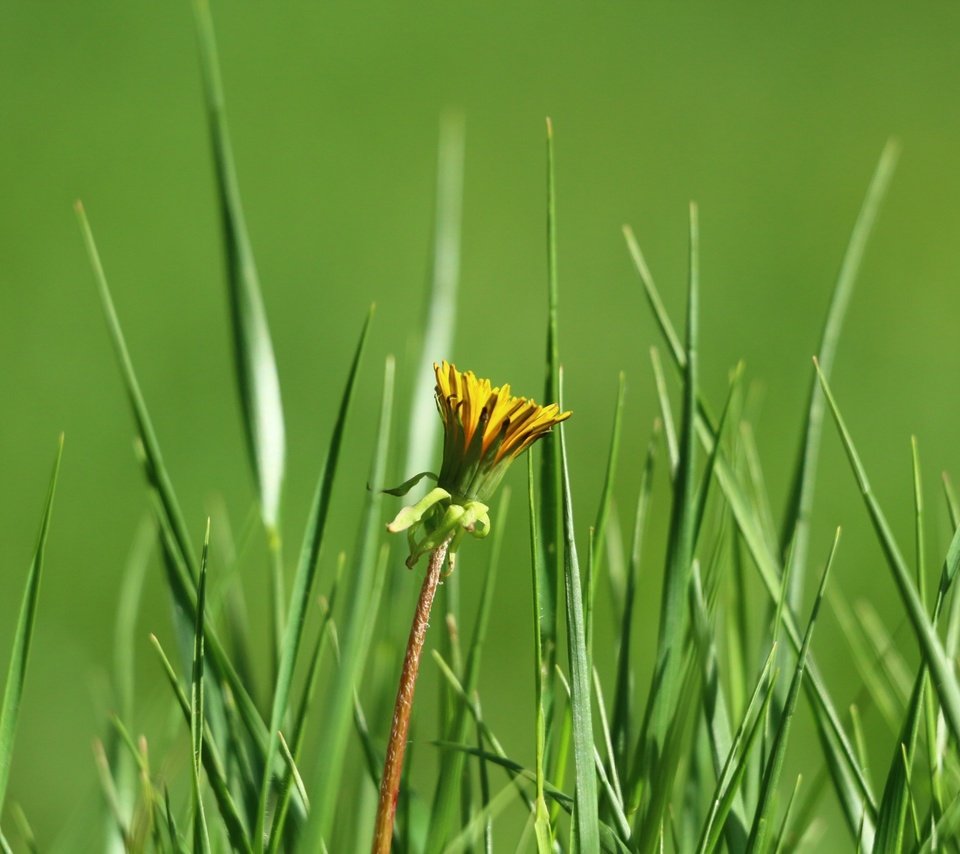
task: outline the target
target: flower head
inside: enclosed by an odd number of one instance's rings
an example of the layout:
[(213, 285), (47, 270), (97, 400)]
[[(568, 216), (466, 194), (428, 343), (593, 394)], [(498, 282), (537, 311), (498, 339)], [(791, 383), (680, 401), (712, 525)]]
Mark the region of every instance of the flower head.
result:
[[(387, 528), (392, 531), (408, 530), (411, 548), (408, 565), (452, 536), (451, 559), (464, 532), (483, 537), (489, 532), (488, 501), (513, 461), (554, 426), (570, 417), (571, 412), (561, 412), (556, 402), (542, 407), (530, 399), (512, 396), (509, 384), (494, 388), (489, 380), (479, 379), (470, 371), (462, 372), (447, 361), (434, 365), (436, 380), (435, 398), (444, 429), (443, 457), (436, 488), (417, 504), (404, 508)], [(423, 476), (435, 476), (424, 472), (390, 493), (403, 494)], [(416, 539), (421, 530), (425, 536)]]

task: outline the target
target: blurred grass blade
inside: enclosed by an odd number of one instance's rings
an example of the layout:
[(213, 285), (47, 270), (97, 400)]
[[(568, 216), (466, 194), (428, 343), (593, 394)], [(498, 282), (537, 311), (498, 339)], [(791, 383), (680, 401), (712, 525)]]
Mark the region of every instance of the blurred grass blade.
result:
[(28, 573), (22, 601), (13, 638), (13, 646), (8, 667), (0, 713), (0, 812), (3, 807), (10, 774), (13, 748), (25, 682), (27, 666), (37, 612), (45, 551), (64, 442), (62, 434), (59, 441), (41, 518), (36, 544)]
[[(472, 696), (476, 690), (479, 678), (481, 656), (486, 637), (486, 631), (494, 599), (493, 595), (502, 548), (504, 527), (509, 511), (510, 493), (508, 488), (504, 488), (497, 505), (497, 515), (492, 534), (490, 551), (471, 641), (461, 685), (468, 696)], [(451, 833), (456, 809), (460, 802), (465, 754), (455, 751), (443, 754), (434, 794), (430, 825), (425, 850), (429, 852), (441, 850)], [(465, 742), (468, 733), (469, 713), (464, 703), (457, 703), (454, 718), (448, 731), (446, 740), (458, 743)]]
[(782, 819), (780, 830), (773, 847), (773, 854), (779, 854), (786, 849), (786, 844), (791, 832), (790, 824), (796, 799), (802, 782), (802, 775), (798, 774), (796, 781)]
[(208, 0), (195, 0), (194, 9), (200, 60), (204, 82), (207, 117), (216, 171), (218, 198), (223, 230), (234, 352), (234, 365), (243, 412), (243, 423), (249, 453), (258, 489), (263, 521), (271, 536), (277, 537), (285, 459), (285, 434), (279, 380), (258, 276), (243, 210), (226, 116), (223, 89), (215, 36)]
[(696, 518), (695, 487), (696, 440), (694, 429), (698, 370), (699, 230), (697, 206), (691, 202), (690, 214), (686, 360), (683, 382), (683, 400), (677, 473), (675, 479), (664, 577), (656, 662), (649, 694), (644, 726), (637, 748), (638, 754), (628, 787), (628, 808), (636, 807), (641, 789), (645, 787), (654, 799), (638, 813), (639, 851), (652, 852), (677, 768), (664, 765), (667, 743), (679, 723), (678, 707), (683, 680), (683, 669), (680, 665), (686, 646), (688, 607), (688, 590), (692, 566)]
[(678, 444), (672, 411), (659, 352), (656, 347), (650, 347), (650, 355), (659, 405), (661, 421), (666, 442), (669, 470), (671, 480), (675, 477), (678, 465), (679, 455)]
[[(329, 840), (337, 801), (341, 788), (338, 784), (342, 770), (352, 716), (354, 691), (359, 682), (371, 639), (373, 623), (378, 607), (386, 567), (378, 568), (382, 530), (381, 508), (383, 498), (382, 493), (367, 491), (354, 571), (349, 574), (351, 584), (345, 592), (346, 608), (342, 621), (341, 661), (327, 699), (324, 726), (321, 731), (314, 771), (308, 791), (313, 804), (307, 828), (305, 850), (319, 850), (320, 845)], [(390, 445), (395, 369), (394, 358), (388, 355), (385, 365), (380, 415), (369, 482), (382, 482)], [(384, 556), (389, 546), (383, 545)]]
[(909, 572), (884, 515), (874, 495), (850, 435), (840, 413), (827, 381), (817, 368), (820, 382), (833, 415), (845, 449), (879, 541), (891, 570), (920, 646), (922, 655), (933, 676), (946, 718), (955, 739), (960, 737), (960, 687), (952, 663), (948, 658), (930, 620), (926, 615), (919, 597), (910, 579)]
[(761, 852), (766, 850), (766, 836), (774, 820), (774, 806), (793, 717), (797, 704), (807, 661), (807, 656), (829, 575), (839, 541), (841, 531), (838, 527), (821, 579), (818, 592), (814, 603), (783, 710), (766, 765), (747, 848), (747, 852)]
[(190, 725), (192, 752), (192, 768), (195, 823), (194, 848), (207, 853), (210, 849), (210, 842), (203, 802), (201, 786), (201, 772), (205, 718), (204, 711), (204, 628), (206, 603), (207, 572), (209, 548), (210, 522), (208, 518), (200, 564), (195, 634), (194, 639), (193, 666), (191, 684)]
[(596, 851), (599, 847), (597, 784), (594, 762), (595, 747), (593, 734), (590, 684), (592, 667), (588, 658), (579, 563), (575, 539), (575, 529), (564, 429), (561, 424), (558, 429), (561, 457), (563, 511), (565, 599), (566, 603), (566, 628), (570, 671), (576, 787), (575, 792), (575, 829), (579, 850), (583, 852)]
[(450, 356), (453, 350), (460, 272), (460, 255), (465, 143), (465, 123), (462, 114), (445, 113), (440, 120), (431, 273), (418, 356), (415, 362), (414, 385), (411, 398), (406, 452), (403, 471), (410, 472), (433, 468), (440, 422), (436, 415), (433, 390), (435, 381), (432, 364)]
[[(822, 331), (818, 353), (821, 370), (828, 379), (831, 375), (841, 332), (868, 241), (890, 184), (899, 154), (899, 144), (893, 138), (886, 143), (876, 167), (849, 240), (839, 271)], [(788, 598), (792, 610), (796, 610), (804, 584), (816, 477), (822, 433), (824, 410), (823, 399), (817, 392), (816, 373), (811, 376), (807, 399), (807, 411), (780, 538), (781, 555), (785, 555), (789, 545), (793, 544), (796, 565)]]
[[(266, 757), (257, 818), (258, 840), (262, 839), (275, 756), (279, 748), (279, 733), (289, 705), (294, 671), (301, 647), (307, 610), (309, 606), (334, 485), (345, 427), (373, 314), (372, 307), (366, 318), (353, 356), (326, 457), (314, 496), (291, 593), (272, 704), (266, 749)], [(371, 483), (383, 483), (384, 469), (382, 462), (385, 455), (383, 417), (389, 418), (389, 407), (392, 402), (392, 361), (388, 366), (389, 387), (384, 389), (384, 404), (386, 415), (381, 414), (381, 430), (375, 466), (371, 474)], [(370, 490), (367, 500), (372, 508), (379, 508), (382, 495)], [(366, 552), (361, 567), (367, 571), (367, 582), (373, 558)]]

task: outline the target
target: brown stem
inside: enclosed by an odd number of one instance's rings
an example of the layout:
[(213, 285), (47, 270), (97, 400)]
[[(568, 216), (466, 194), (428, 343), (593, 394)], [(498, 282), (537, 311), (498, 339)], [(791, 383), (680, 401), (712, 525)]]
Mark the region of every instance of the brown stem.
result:
[(381, 783), (372, 849), (372, 854), (390, 854), (396, 808), (416, 682), (422, 650), (432, 605), (449, 544), (448, 539), (432, 552), (410, 631), (395, 704), (391, 732), (387, 748)]

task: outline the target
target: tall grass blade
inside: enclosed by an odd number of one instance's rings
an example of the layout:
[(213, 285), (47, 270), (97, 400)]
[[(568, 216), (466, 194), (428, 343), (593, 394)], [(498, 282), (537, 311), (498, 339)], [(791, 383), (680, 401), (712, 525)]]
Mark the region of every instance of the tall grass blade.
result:
[[(831, 374), (842, 328), (869, 238), (891, 181), (899, 154), (899, 144), (892, 139), (886, 143), (876, 167), (845, 251), (822, 330), (818, 353), (821, 370), (828, 379)], [(814, 372), (809, 385), (805, 421), (780, 538), (781, 555), (785, 555), (792, 542), (796, 566), (788, 598), (792, 610), (796, 610), (805, 580), (818, 459), (822, 435), (824, 411), (823, 399), (817, 392), (817, 380)]]
[[(340, 665), (327, 700), (324, 723), (317, 752), (317, 759), (309, 790), (313, 804), (306, 832), (306, 850), (318, 850), (324, 840), (329, 840), (333, 816), (340, 788), (337, 784), (341, 773), (351, 721), (354, 692), (364, 665), (372, 634), (372, 615), (377, 612), (385, 570), (378, 570), (378, 558), (381, 552), (382, 521), (381, 517), (382, 493), (368, 490), (359, 537), (356, 567), (350, 575), (352, 584), (345, 592), (346, 610), (339, 624), (342, 628)], [(395, 368), (391, 355), (386, 361), (376, 444), (370, 472), (370, 483), (382, 483), (390, 446)], [(385, 556), (388, 547), (384, 545), (382, 551)]]
[(62, 456), (64, 440), (61, 434), (59, 441), (52, 472), (42, 512), (38, 535), (28, 574), (17, 621), (0, 710), (0, 811), (2, 811), (9, 780), (14, 742), (23, 694), (30, 649), (37, 612), (45, 552), (53, 504)]
[(840, 537), (840, 530), (838, 527), (821, 579), (818, 592), (814, 603), (783, 710), (766, 765), (747, 848), (747, 852), (766, 851), (766, 836), (773, 823), (777, 789), (782, 771), (791, 726), (798, 699), (807, 661), (807, 655)]
[(596, 851), (599, 847), (597, 784), (594, 762), (595, 747), (593, 734), (590, 681), (592, 668), (588, 658), (579, 563), (576, 546), (574, 520), (564, 430), (562, 425), (558, 428), (560, 442), (563, 509), (565, 599), (566, 603), (566, 627), (571, 685), (571, 701), (576, 785), (575, 794), (575, 831), (580, 852)]
[[(541, 462), (540, 473), (540, 525), (539, 540), (541, 552), (539, 567), (544, 577), (538, 588), (541, 616), (541, 637), (544, 672), (542, 694), (546, 723), (546, 736), (548, 747), (553, 737), (554, 697), (554, 672), (557, 655), (559, 623), (558, 600), (561, 571), (560, 554), (560, 506), (561, 486), (559, 441), (552, 433), (546, 435), (540, 443)], [(559, 301), (557, 211), (553, 123), (548, 117), (546, 123), (546, 216), (547, 314), (544, 404), (559, 400), (559, 372), (558, 305)], [(557, 773), (562, 773), (560, 758), (564, 752), (562, 744), (555, 755), (548, 754), (548, 776), (555, 778)]]
[(671, 481), (675, 477), (678, 466), (679, 457), (678, 442), (671, 405), (666, 385), (666, 381), (657, 347), (650, 347), (650, 358), (654, 376), (664, 436), (665, 436)]
[(647, 787), (652, 798), (636, 828), (640, 833), (639, 850), (646, 852), (653, 849), (676, 769), (665, 764), (668, 741), (678, 725), (678, 705), (682, 692), (683, 670), (681, 666), (688, 620), (688, 590), (692, 569), (696, 520), (695, 487), (696, 440), (694, 427), (696, 411), (699, 282), (699, 227), (696, 204), (690, 204), (689, 284), (687, 320), (686, 363), (683, 381), (683, 403), (679, 445), (679, 460), (676, 474), (665, 568), (656, 663), (637, 758), (628, 791), (628, 806), (635, 806), (642, 787)]
[[(618, 380), (618, 391), (607, 461), (594, 528), (594, 533), (592, 553), (594, 572), (593, 577), (594, 584), (599, 573), (607, 537), (607, 527), (613, 499), (613, 490), (619, 453), (626, 388), (625, 374), (621, 371)], [(588, 599), (593, 601), (593, 590), (591, 589)]]
[(278, 528), (285, 461), (285, 432), (279, 381), (259, 279), (245, 219), (228, 126), (215, 35), (208, 0), (194, 0), (194, 9), (209, 133), (212, 145), (225, 250), (235, 372), (242, 407), (245, 436), (258, 490), (262, 516), (270, 537), (280, 537)]
[[(947, 656), (932, 623), (925, 613), (919, 596), (910, 579), (909, 572), (884, 515), (873, 493), (854, 444), (824, 375), (819, 373), (820, 382), (833, 415), (851, 466), (876, 532), (917, 638), (924, 661), (930, 670), (942, 704), (947, 722), (955, 738), (960, 738), (960, 685), (951, 661)], [(951, 571), (956, 575), (956, 564)], [(951, 553), (955, 546), (951, 542)]]
[(405, 473), (432, 469), (440, 423), (436, 416), (433, 391), (434, 381), (432, 363), (448, 357), (453, 350), (460, 272), (460, 253), (464, 174), (465, 124), (463, 116), (456, 113), (445, 113), (440, 120), (431, 274), (425, 309), (425, 316), (415, 368), (404, 469)]
[[(301, 647), (307, 611), (309, 606), (334, 485), (345, 427), (373, 314), (372, 307), (364, 322), (351, 364), (308, 520), (292, 588), (272, 703), (264, 769), (257, 820), (256, 845), (261, 845), (275, 757), (279, 748), (279, 733), (290, 702), (290, 695), (294, 671)], [(381, 415), (380, 436), (370, 483), (383, 483), (386, 453), (384, 419), (389, 419), (392, 404), (393, 364), (389, 361)], [(370, 490), (368, 497), (368, 531), (375, 523), (374, 514), (380, 510), (381, 494)], [(374, 557), (367, 551), (361, 560), (360, 571), (366, 573), (364, 580), (368, 582)], [(367, 536), (367, 547), (371, 548), (372, 531)]]

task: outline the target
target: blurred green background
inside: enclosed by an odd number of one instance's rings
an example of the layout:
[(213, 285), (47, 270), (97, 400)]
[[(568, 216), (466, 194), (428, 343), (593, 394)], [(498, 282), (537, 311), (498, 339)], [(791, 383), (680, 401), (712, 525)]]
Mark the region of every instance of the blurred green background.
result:
[[(910, 543), (909, 435), (919, 437), (938, 560), (946, 537), (937, 484), (940, 469), (960, 471), (957, 322), (960, 173), (960, 8), (953, 4), (668, 4), (538, 2), (527, 4), (214, 4), (234, 147), (281, 373), (289, 444), (285, 532), (294, 554), (355, 339), (369, 302), (379, 306), (346, 451), (322, 586), (336, 549), (351, 547), (365, 484), (384, 356), (395, 352), (401, 372), (400, 413), (412, 382), (408, 343), (418, 321), (429, 269), (438, 119), (448, 108), (463, 112), (467, 132), (461, 302), (453, 353), (435, 353), (534, 396), (541, 389), (545, 323), (544, 116), (555, 120), (560, 210), (561, 347), (572, 419), (568, 431), (580, 533), (593, 521), (619, 371), (628, 373), (628, 411), (616, 501), (627, 528), (655, 403), (647, 350), (659, 341), (620, 234), (621, 223), (633, 224), (674, 318), (682, 317), (688, 199), (701, 203), (704, 387), (719, 405), (729, 369), (741, 356), (764, 391), (756, 430), (776, 508), (782, 506), (820, 325), (847, 238), (876, 159), (889, 134), (902, 140), (902, 159), (868, 253), (840, 349), (834, 386), (879, 494), (905, 543)], [(0, 11), (0, 400), (1, 519), (0, 650), (6, 657), (57, 433), (66, 431), (66, 448), (11, 788), (46, 844), (97, 804), (90, 741), (104, 729), (118, 578), (147, 503), (131, 448), (132, 426), (71, 205), (84, 199), (168, 464), (197, 539), (206, 514), (222, 500), (235, 530), (243, 529), (254, 501), (232, 377), (217, 215), (189, 3), (16, 2)], [(533, 738), (526, 513), (516, 491), (482, 687), (486, 715), (513, 755), (529, 762)], [(834, 526), (846, 528), (833, 583), (848, 596), (868, 596), (896, 629), (900, 608), (831, 426), (827, 424), (812, 554), (824, 553)], [(640, 643), (655, 637), (667, 502), (665, 484), (658, 480), (646, 565)], [(144, 703), (162, 691), (146, 632), (170, 633), (158, 568), (150, 577), (140, 635), (138, 691)], [(828, 616), (814, 644), (841, 709), (858, 693), (835, 621)], [(482, 546), (467, 545), (460, 583), (467, 613), (482, 564)], [(247, 565), (250, 598), (265, 601), (262, 544), (255, 541)], [(800, 728), (790, 755), (800, 767), (818, 767), (811, 733)], [(386, 603), (407, 615), (418, 580), (395, 560), (405, 600)], [(431, 774), (429, 747), (417, 750), (418, 774)]]

